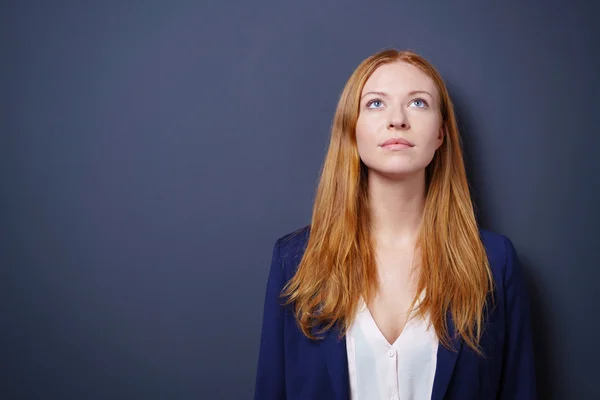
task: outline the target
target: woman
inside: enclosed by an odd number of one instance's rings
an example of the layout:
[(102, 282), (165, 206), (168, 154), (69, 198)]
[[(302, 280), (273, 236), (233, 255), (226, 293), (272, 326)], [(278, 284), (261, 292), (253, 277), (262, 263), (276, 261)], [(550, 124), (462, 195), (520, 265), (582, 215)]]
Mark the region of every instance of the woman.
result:
[(478, 227), (470, 195), (453, 107), (443, 80), (433, 66), (412, 51), (384, 50), (364, 60), (345, 85), (335, 114), (330, 143), (319, 184), (310, 226), (276, 240), (267, 286), (254, 399), (346, 399), (359, 400), (461, 399), (534, 399), (536, 395), (528, 299), (515, 248), (508, 237)]

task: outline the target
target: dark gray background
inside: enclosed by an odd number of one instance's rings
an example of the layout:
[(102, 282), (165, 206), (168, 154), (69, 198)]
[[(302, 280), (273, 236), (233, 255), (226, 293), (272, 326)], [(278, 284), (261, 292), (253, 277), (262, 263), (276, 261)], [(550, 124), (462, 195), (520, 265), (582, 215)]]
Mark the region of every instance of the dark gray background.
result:
[(138, 1), (3, 1), (1, 10), (0, 205), (0, 398), (17, 399), (250, 399), (253, 389), (265, 286), (272, 246), (277, 237), (307, 224), (336, 102), (346, 80), (361, 60), (386, 46), (418, 50), (440, 70), (451, 91), (465, 143), (468, 172), (482, 226), (512, 238), (530, 278), (541, 399), (600, 399), (598, 326), (599, 168), (599, 7), (592, 2), (505, 2), (461, 1), (415, 2), (315, 1)]

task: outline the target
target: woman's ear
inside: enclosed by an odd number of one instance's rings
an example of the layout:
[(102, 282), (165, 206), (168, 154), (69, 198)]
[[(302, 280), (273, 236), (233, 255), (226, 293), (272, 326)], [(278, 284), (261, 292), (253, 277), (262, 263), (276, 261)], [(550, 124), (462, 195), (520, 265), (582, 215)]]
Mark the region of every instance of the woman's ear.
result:
[(438, 143), (436, 149), (437, 150), (442, 144), (444, 140), (445, 134), (445, 128), (442, 126), (439, 131), (438, 138)]

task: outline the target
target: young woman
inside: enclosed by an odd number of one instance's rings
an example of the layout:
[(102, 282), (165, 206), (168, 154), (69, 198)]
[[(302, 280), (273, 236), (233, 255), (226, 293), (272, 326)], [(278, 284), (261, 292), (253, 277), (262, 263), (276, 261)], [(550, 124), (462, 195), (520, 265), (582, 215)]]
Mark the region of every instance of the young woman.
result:
[(529, 307), (524, 280), (513, 243), (506, 236), (479, 228), (471, 200), (453, 107), (444, 82), (432, 65), (412, 51), (384, 50), (364, 60), (351, 76), (342, 93), (334, 119), (329, 148), (322, 171), (310, 225), (276, 240), (267, 285), (254, 399), (436, 400), (535, 399), (536, 395)]

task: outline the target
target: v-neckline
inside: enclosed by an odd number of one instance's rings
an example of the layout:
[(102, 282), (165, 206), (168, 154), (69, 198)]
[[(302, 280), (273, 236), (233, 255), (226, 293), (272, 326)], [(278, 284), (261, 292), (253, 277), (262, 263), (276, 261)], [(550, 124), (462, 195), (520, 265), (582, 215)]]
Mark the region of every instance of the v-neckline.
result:
[(409, 325), (413, 320), (413, 315), (417, 306), (419, 305), (426, 291), (423, 291), (417, 300), (413, 309), (411, 309), (403, 328), (398, 336), (393, 343), (390, 343), (381, 330), (374, 318), (368, 306), (361, 296), (361, 304), (364, 308), (367, 315), (368, 322), (376, 333), (380, 340), (382, 340), (388, 347), (392, 347), (396, 348), (403, 335)]

